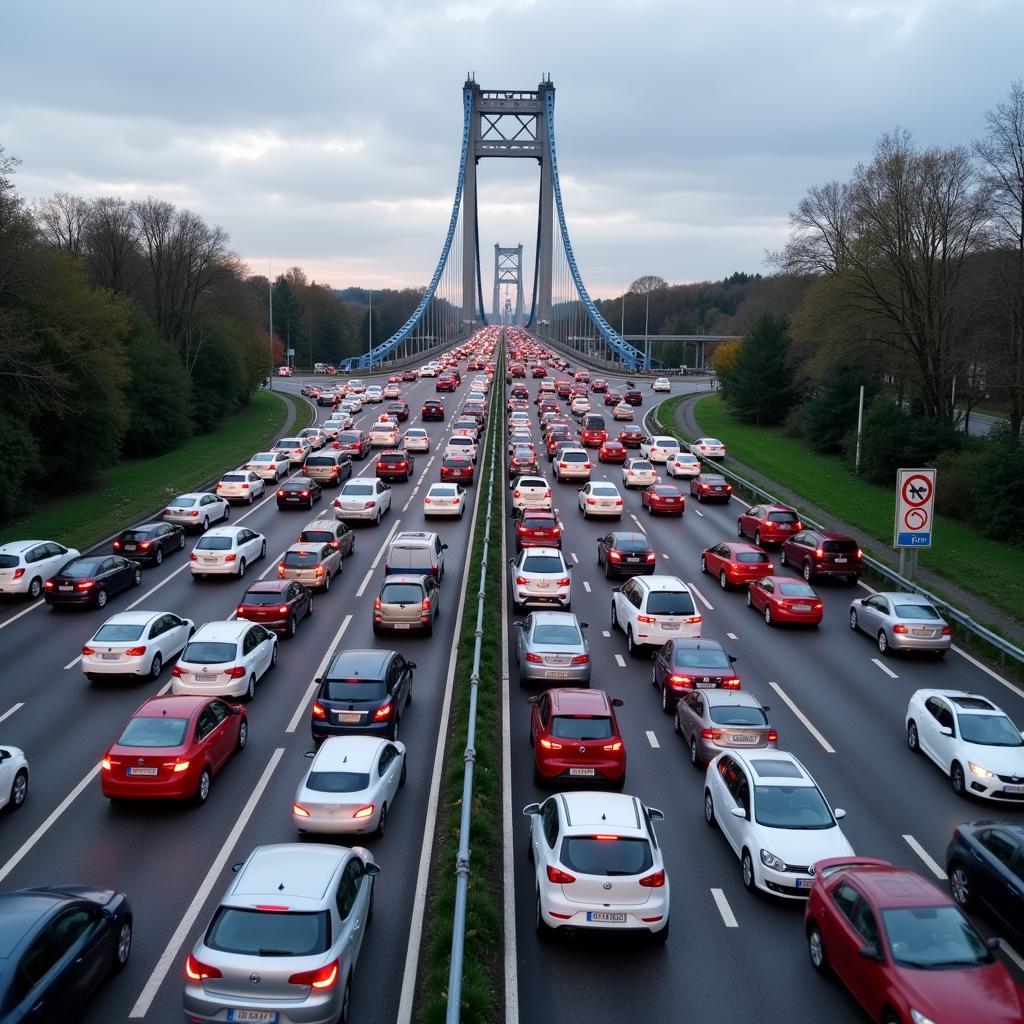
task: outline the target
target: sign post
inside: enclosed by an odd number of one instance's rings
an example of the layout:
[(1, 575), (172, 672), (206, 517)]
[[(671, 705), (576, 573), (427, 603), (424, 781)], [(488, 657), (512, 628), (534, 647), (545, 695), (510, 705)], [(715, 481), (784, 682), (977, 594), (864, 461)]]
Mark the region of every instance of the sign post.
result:
[[(904, 549), (931, 548), (933, 534), (936, 470), (932, 468), (900, 468), (897, 473), (896, 509), (893, 546), (900, 551), (900, 570), (902, 575), (904, 563)], [(911, 573), (916, 563), (916, 556), (911, 559)]]

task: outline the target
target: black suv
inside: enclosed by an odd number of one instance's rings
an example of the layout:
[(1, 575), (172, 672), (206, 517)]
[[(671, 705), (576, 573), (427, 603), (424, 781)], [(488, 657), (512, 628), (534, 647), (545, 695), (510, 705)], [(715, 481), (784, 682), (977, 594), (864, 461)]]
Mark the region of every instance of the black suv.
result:
[(421, 419), (424, 421), (443, 421), (445, 418), (445, 405), (442, 400), (434, 399), (428, 399), (421, 405)]

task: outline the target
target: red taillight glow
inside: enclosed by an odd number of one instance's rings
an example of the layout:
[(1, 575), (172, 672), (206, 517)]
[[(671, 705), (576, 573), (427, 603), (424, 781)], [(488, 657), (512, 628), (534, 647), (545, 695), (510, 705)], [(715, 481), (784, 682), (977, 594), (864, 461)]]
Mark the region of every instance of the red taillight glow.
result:
[(777, 742), (778, 734), (776, 730), (770, 729), (767, 735), (767, 742)]
[(182, 671), (178, 665), (172, 667), (171, 675), (174, 677), (180, 677), (183, 675)]
[(185, 760), (183, 761), (177, 761), (173, 763), (173, 767), (172, 769), (173, 773), (181, 773), (188, 770), (191, 761)]
[(949, 625), (945, 625), (942, 629), (942, 635), (946, 636), (951, 635), (952, 631), (951, 627)]
[(525, 655), (525, 659), (528, 663), (535, 664), (539, 664), (543, 663), (543, 658), (539, 655), (528, 651)]
[(284, 615), (288, 613), (289, 609), (289, 605), (283, 605), (278, 607), (278, 614)]
[(95, 587), (96, 585), (95, 581), (91, 580), (86, 580), (80, 582), (75, 585), (75, 589), (79, 591), (86, 591)]
[(610, 744), (603, 745), (602, 749), (607, 752), (616, 752), (621, 750), (623, 745), (621, 741), (616, 741)]
[(146, 652), (147, 648), (144, 646), (138, 646), (126, 650), (125, 655), (129, 657), (142, 657)]
[(376, 709), (374, 713), (374, 720), (379, 721), (384, 720), (390, 717), (392, 712), (392, 705), (390, 701)]
[(636, 620), (640, 623), (649, 624), (653, 624), (657, 621), (655, 617), (643, 615), (638, 615)]
[(352, 814), (353, 818), (360, 819), (370, 817), (373, 813), (375, 808), (373, 804), (369, 804), (359, 808)]
[(96, 653), (94, 649), (88, 646), (83, 646), (81, 652), (83, 656), (90, 656)]
[(222, 972), (217, 968), (206, 964), (198, 960), (190, 953), (187, 958), (185, 966), (185, 972), (186, 976), (190, 981), (199, 982), (209, 979), (215, 979), (222, 978)]
[(572, 657), (571, 664), (576, 665), (587, 664), (591, 661), (588, 654), (583, 654)]
[(152, 547), (152, 543), (148, 541), (140, 543), (140, 548), (143, 550), (147, 550)]
[(684, 675), (673, 674), (668, 677), (668, 683), (674, 686), (690, 686), (692, 683), (692, 678)]
[(895, 624), (893, 627), (893, 632), (897, 634), (906, 634), (909, 632), (908, 627), (902, 624)]
[(312, 707), (312, 717), (320, 719), (326, 719), (326, 712), (322, 705), (317, 702), (315, 702)]
[(558, 581), (558, 587), (565, 587), (570, 586), (571, 582), (570, 578), (566, 576), (562, 578)]
[(297, 985), (308, 985), (321, 991), (333, 988), (337, 981), (339, 971), (338, 962), (333, 962), (315, 970), (300, 972), (289, 976), (289, 983)]
[(14, 570), (12, 579), (16, 580), (21, 579), (25, 574), (26, 571), (25, 567), (20, 567)]
[(646, 557), (646, 562), (653, 562), (656, 560), (656, 556), (654, 552), (649, 552)]
[(246, 670), (244, 666), (234, 666), (226, 671), (229, 679), (237, 679), (242, 678), (246, 675)]
[(108, 756), (104, 756), (101, 761), (101, 766), (102, 770), (109, 771), (111, 768), (111, 760)]
[(540, 746), (545, 749), (554, 750), (561, 750), (563, 745), (543, 737), (538, 740)]
[(663, 869), (639, 879), (639, 885), (650, 888), (660, 888), (665, 886), (665, 874)]
[[(120, 548), (121, 544), (119, 540), (115, 540), (113, 543), (113, 548), (116, 550)], [(25, 570), (21, 570), (22, 572)]]
[(723, 688), (728, 689), (740, 689), (740, 680), (736, 677), (730, 677), (728, 678), (722, 679), (721, 683)]
[(547, 875), (548, 881), (554, 884), (570, 884), (576, 882), (576, 877), (553, 866), (549, 865), (547, 868)]

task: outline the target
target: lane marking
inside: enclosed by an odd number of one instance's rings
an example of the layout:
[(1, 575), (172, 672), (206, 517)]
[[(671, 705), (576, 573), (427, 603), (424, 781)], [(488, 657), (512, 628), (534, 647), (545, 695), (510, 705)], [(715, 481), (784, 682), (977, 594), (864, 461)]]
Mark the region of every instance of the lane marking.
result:
[(793, 713), (801, 722), (827, 753), (834, 754), (835, 750), (807, 717), (785, 692), (777, 682), (769, 680), (769, 685), (777, 692)]
[(650, 745), (654, 749), (660, 749), (660, 745), (653, 731), (647, 729), (646, 736)]
[(33, 611), (45, 606), (45, 602), (41, 595), (38, 599), (23, 610), (0, 622), (0, 631), (14, 622)]
[(617, 664), (621, 668), (625, 668), (626, 666), (625, 660), (621, 654), (615, 654), (614, 658)]
[(726, 635), (729, 639), (733, 640), (737, 640), (739, 639), (737, 635), (731, 632), (727, 632)]
[(646, 534), (647, 531), (641, 522), (635, 515), (631, 513), (630, 517), (641, 531)]
[(698, 598), (708, 610), (714, 610), (714, 607), (697, 587), (694, 582), (690, 581), (686, 584), (689, 588)]
[(575, 552), (571, 552), (571, 557), (573, 560), (574, 564), (579, 564), (579, 560)]
[(74, 659), (66, 665), (64, 667), (65, 672), (70, 669), (80, 662), (82, 658), (81, 654)]
[(952, 650), (976, 667), (984, 672), (1021, 698), (1024, 698), (1024, 691), (1006, 679), (964, 650), (956, 645), (952, 645)]
[(24, 702), (18, 702), (1, 715), (0, 716), (0, 723), (1, 723), (11, 716), (24, 706)]
[[(693, 511), (700, 517), (705, 517), (705, 514), (698, 509), (694, 508)], [(714, 891), (716, 890), (711, 890)]]
[(1018, 969), (1024, 972), (1024, 957), (1011, 945), (1005, 939), (999, 938), (1001, 950), (1014, 962)]
[(669, 559), (670, 556), (666, 553), (663, 553), (662, 556), (665, 559)]
[(370, 567), (367, 571), (360, 585), (355, 594), (355, 598), (361, 598), (363, 595), (368, 584), (372, 578), (374, 570)]
[(230, 855), (244, 830), (285, 751), (283, 747), (278, 747), (273, 752), (235, 824), (229, 833), (141, 992), (129, 1015), (130, 1020), (145, 1017), (171, 966), (177, 960), (181, 948), (219, 877)]
[(903, 833), (902, 837), (911, 848), (935, 876), (940, 880), (946, 880), (948, 876), (938, 863), (929, 854), (913, 835)]
[(719, 888), (711, 888), (710, 891), (724, 924), (728, 928), (734, 928), (738, 927), (738, 922), (725, 895), (723, 890)]
[(583, 588), (587, 593), (591, 593), (592, 589), (590, 583), (587, 581), (583, 581)]
[(609, 638), (611, 635), (610, 631), (606, 630), (602, 630), (601, 633), (602, 637), (607, 638)]
[(891, 678), (895, 679), (899, 678), (898, 674), (893, 671), (878, 658), (870, 658), (871, 662), (887, 675)]
[(311, 681), (286, 728), (288, 734), (294, 733), (306, 708), (313, 697), (318, 686), (317, 679), (322, 677), (338, 645), (345, 633), (353, 617), (353, 614), (347, 614), (343, 620), (337, 632), (326, 649), (325, 653), (314, 674), (313, 680)]

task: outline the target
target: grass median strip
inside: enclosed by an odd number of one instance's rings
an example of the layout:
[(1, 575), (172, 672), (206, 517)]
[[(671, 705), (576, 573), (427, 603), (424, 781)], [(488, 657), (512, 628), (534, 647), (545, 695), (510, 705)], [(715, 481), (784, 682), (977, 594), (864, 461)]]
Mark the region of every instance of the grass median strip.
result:
[(295, 410), (294, 431), (310, 424), (314, 414), (308, 403), (288, 394), (259, 391), (248, 408), (209, 433), (191, 439), (169, 453), (149, 459), (124, 461), (100, 474), (93, 488), (49, 501), (38, 510), (0, 532), (0, 543), (21, 538), (51, 538), (83, 550), (130, 522), (136, 522), (160, 507), (170, 498), (208, 482), (222, 472), (247, 460), (253, 453), (275, 440), (291, 410)]

